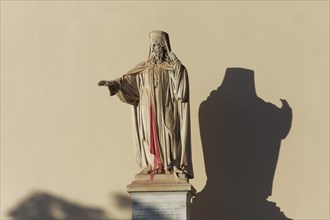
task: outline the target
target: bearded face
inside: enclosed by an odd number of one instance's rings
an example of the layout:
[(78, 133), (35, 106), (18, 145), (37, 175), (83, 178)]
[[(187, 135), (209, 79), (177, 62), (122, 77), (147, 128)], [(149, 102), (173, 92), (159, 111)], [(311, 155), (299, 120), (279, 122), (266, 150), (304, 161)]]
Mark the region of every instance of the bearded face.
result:
[(166, 50), (165, 46), (160, 43), (156, 43), (152, 44), (152, 53), (156, 61), (156, 63), (163, 63), (161, 62), (165, 61), (166, 57)]

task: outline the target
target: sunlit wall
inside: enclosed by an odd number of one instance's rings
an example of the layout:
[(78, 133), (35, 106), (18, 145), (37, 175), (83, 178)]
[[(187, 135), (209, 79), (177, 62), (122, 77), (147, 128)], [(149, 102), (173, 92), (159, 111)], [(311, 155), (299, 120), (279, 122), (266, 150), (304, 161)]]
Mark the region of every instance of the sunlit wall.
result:
[(199, 128), (198, 114), (199, 106), (221, 84), (227, 67), (242, 67), (254, 70), (256, 91), (259, 97), (280, 107), (280, 98), (286, 99), (293, 110), (293, 120), (290, 132), (282, 144), (274, 180), (273, 195), (268, 199), (275, 202), (288, 217), (295, 219), (329, 219), (329, 1), (235, 1), (231, 2), (223, 1), (142, 2), (136, 1), (1, 1), (1, 218), (7, 218), (28, 209), (23, 203), (32, 201), (36, 208), (43, 209), (43, 203), (52, 215), (60, 217), (65, 215), (52, 207), (53, 203), (71, 208), (72, 213), (86, 212), (85, 216), (117, 218), (130, 218), (130, 205), (126, 187), (139, 170), (134, 160), (130, 107), (122, 103), (115, 97), (110, 97), (107, 90), (96, 85), (100, 79), (116, 79), (148, 56), (148, 33), (153, 30), (163, 30), (169, 33), (173, 51), (185, 65), (189, 72), (191, 92), (192, 149), (195, 177), (191, 182), (198, 191), (202, 191), (207, 179)]

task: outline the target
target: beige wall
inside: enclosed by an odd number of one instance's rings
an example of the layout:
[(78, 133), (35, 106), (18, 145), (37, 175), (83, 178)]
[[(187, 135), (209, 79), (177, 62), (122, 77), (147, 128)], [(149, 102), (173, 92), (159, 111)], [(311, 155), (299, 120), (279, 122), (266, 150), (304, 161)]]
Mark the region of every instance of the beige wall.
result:
[(155, 29), (165, 30), (170, 34), (172, 49), (186, 66), (190, 74), (193, 157), (195, 177), (191, 182), (199, 192), (203, 189), (206, 179), (198, 122), (198, 109), (201, 102), (206, 99), (210, 92), (220, 85), (227, 67), (244, 67), (254, 70), (258, 97), (280, 106), (279, 98), (286, 98), (293, 109), (293, 124), (288, 137), (283, 141), (274, 181), (273, 195), (270, 200), (275, 201), (288, 216), (295, 219), (329, 219), (329, 2), (325, 1), (207, 2), (157, 2), (69, 1), (1, 1), (1, 218), (6, 217), (9, 211), (34, 192), (45, 192), (85, 206), (105, 209), (112, 218), (130, 218), (130, 210), (118, 204), (118, 196), (126, 194), (126, 186), (138, 171), (133, 154), (130, 109), (116, 98), (109, 98), (107, 90), (96, 85), (100, 79), (113, 79), (122, 75), (130, 68), (148, 56), (148, 32)]

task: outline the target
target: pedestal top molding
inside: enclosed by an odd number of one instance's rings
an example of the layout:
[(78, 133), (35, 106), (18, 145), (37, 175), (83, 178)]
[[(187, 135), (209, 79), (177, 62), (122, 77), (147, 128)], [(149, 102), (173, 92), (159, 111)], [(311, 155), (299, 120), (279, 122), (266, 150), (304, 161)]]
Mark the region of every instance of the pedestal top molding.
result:
[(177, 192), (182, 191), (189, 192), (193, 195), (197, 194), (196, 193), (196, 189), (189, 183), (189, 179), (174, 173), (170, 174), (139, 174), (135, 175), (135, 179), (132, 183), (127, 186), (127, 190), (129, 193), (134, 192), (170, 192), (172, 191)]

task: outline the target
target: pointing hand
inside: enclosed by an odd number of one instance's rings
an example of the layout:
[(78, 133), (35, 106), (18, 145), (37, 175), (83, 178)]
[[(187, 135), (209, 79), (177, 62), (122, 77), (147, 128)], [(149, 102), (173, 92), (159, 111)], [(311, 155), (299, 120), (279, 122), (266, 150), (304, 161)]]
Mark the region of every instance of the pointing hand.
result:
[(102, 81), (99, 81), (98, 85), (101, 86), (107, 86), (111, 83), (110, 82), (105, 80), (100, 80)]

